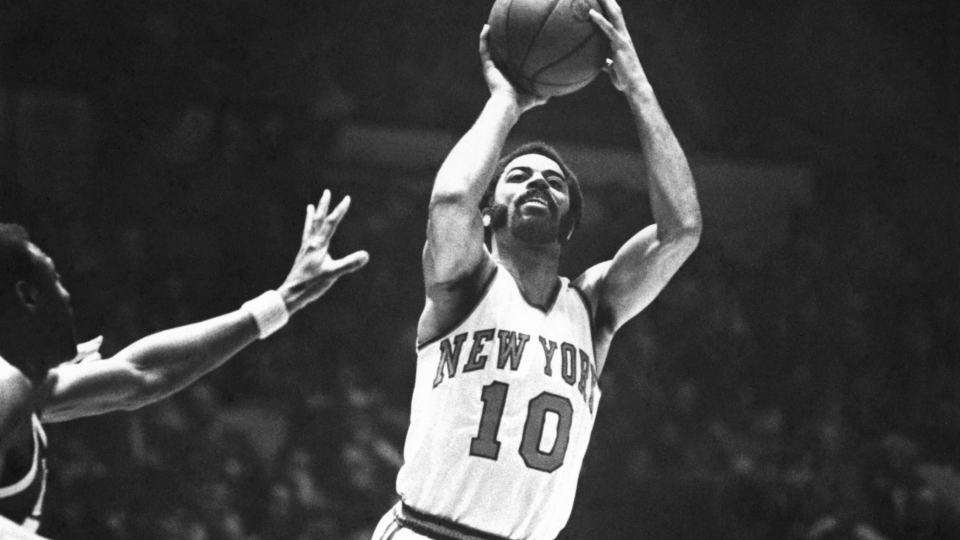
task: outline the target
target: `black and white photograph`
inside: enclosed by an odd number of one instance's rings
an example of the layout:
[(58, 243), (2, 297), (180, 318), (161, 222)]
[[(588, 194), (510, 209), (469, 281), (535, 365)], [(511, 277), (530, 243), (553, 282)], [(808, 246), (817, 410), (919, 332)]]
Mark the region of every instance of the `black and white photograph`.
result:
[(198, 0), (0, 0), (0, 540), (960, 540), (960, 7), (951, 0)]

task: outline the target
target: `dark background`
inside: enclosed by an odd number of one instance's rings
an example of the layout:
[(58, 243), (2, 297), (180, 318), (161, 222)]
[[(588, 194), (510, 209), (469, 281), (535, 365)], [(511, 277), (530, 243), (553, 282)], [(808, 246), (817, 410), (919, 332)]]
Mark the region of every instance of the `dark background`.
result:
[[(73, 297), (81, 339), (105, 335), (104, 356), (151, 332), (222, 313), (281, 283), (296, 251), (305, 207), (326, 188), (355, 202), (333, 245), (338, 255), (365, 248), (373, 259), (267, 342), (258, 343), (187, 391), (143, 410), (51, 426), (53, 476), (43, 533), (61, 539), (364, 539), (393, 502), (413, 379), (415, 326), (423, 300), (420, 259), (431, 178), (448, 148), (477, 116), (487, 96), (476, 53), (477, 36), (492, 3), (462, 0), (207, 0), (186, 3), (167, 0), (0, 0), (0, 220), (20, 222), (55, 260)], [(601, 382), (604, 396), (565, 539), (945, 539), (960, 538), (960, 268), (958, 262), (960, 167), (960, 17), (950, 0), (624, 1), (622, 10), (663, 108), (694, 166), (705, 212), (705, 241), (654, 304), (620, 331)], [(651, 221), (642, 182), (614, 162), (639, 150), (633, 122), (622, 97), (601, 77), (585, 89), (524, 115), (513, 142), (539, 137), (571, 151), (580, 176), (589, 197), (584, 227), (565, 254), (564, 272), (571, 276), (611, 254), (631, 232)]]

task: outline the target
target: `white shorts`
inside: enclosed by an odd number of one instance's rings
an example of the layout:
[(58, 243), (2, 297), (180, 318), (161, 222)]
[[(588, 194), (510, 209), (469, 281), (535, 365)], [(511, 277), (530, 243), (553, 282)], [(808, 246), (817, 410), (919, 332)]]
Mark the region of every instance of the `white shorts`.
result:
[(508, 539), (487, 533), (438, 517), (415, 510), (405, 505), (400, 501), (380, 520), (371, 540), (510, 540)]
[(429, 538), (421, 535), (405, 527), (400, 523), (398, 515), (401, 503), (397, 503), (394, 507), (389, 510), (382, 518), (378, 524), (374, 532), (371, 540), (430, 540)]

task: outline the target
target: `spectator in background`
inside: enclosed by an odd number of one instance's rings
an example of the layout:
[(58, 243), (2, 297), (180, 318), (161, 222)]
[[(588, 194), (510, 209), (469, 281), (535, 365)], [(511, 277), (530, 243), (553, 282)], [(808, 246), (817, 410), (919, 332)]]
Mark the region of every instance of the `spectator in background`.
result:
[(57, 422), (114, 411), (135, 409), (171, 395), (217, 367), (258, 338), (265, 338), (284, 325), (289, 317), (324, 294), (340, 277), (363, 267), (370, 258), (361, 250), (336, 261), (328, 253), (329, 243), (350, 205), (348, 196), (330, 212), (330, 192), (325, 192), (317, 207), (308, 206), (301, 246), (292, 268), (282, 286), (242, 305), (242, 309), (204, 321), (160, 332), (141, 339), (107, 360), (98, 361), (101, 338), (77, 346), (69, 295), (61, 283), (52, 260), (30, 241), (26, 231), (18, 225), (0, 224), (0, 514), (32, 531), (39, 529), (46, 478), (46, 439), (40, 422)]

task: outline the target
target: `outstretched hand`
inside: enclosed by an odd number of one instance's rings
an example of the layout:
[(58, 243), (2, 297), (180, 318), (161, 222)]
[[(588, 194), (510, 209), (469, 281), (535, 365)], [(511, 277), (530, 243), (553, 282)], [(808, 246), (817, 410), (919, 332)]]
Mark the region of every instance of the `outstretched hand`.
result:
[(286, 303), (288, 311), (292, 314), (321, 296), (342, 276), (362, 268), (369, 260), (367, 251), (358, 251), (339, 259), (332, 258), (328, 252), (330, 243), (339, 224), (345, 215), (350, 205), (350, 197), (346, 196), (333, 210), (329, 211), (331, 196), (329, 190), (325, 190), (317, 206), (308, 205), (301, 246), (291, 270), (279, 291)]
[(480, 35), (479, 48), (485, 80), (492, 95), (505, 95), (514, 101), (518, 107), (519, 112), (524, 112), (532, 108), (546, 103), (549, 98), (531, 94), (525, 93), (516, 88), (495, 65), (490, 54), (488, 41), (490, 29), (489, 25), (484, 25)]
[(589, 13), (592, 20), (610, 40), (611, 56), (604, 69), (609, 75), (614, 86), (622, 92), (647, 84), (647, 78), (641, 65), (635, 48), (625, 22), (622, 11), (616, 0), (598, 0), (609, 18), (605, 18), (603, 14), (591, 9)]

